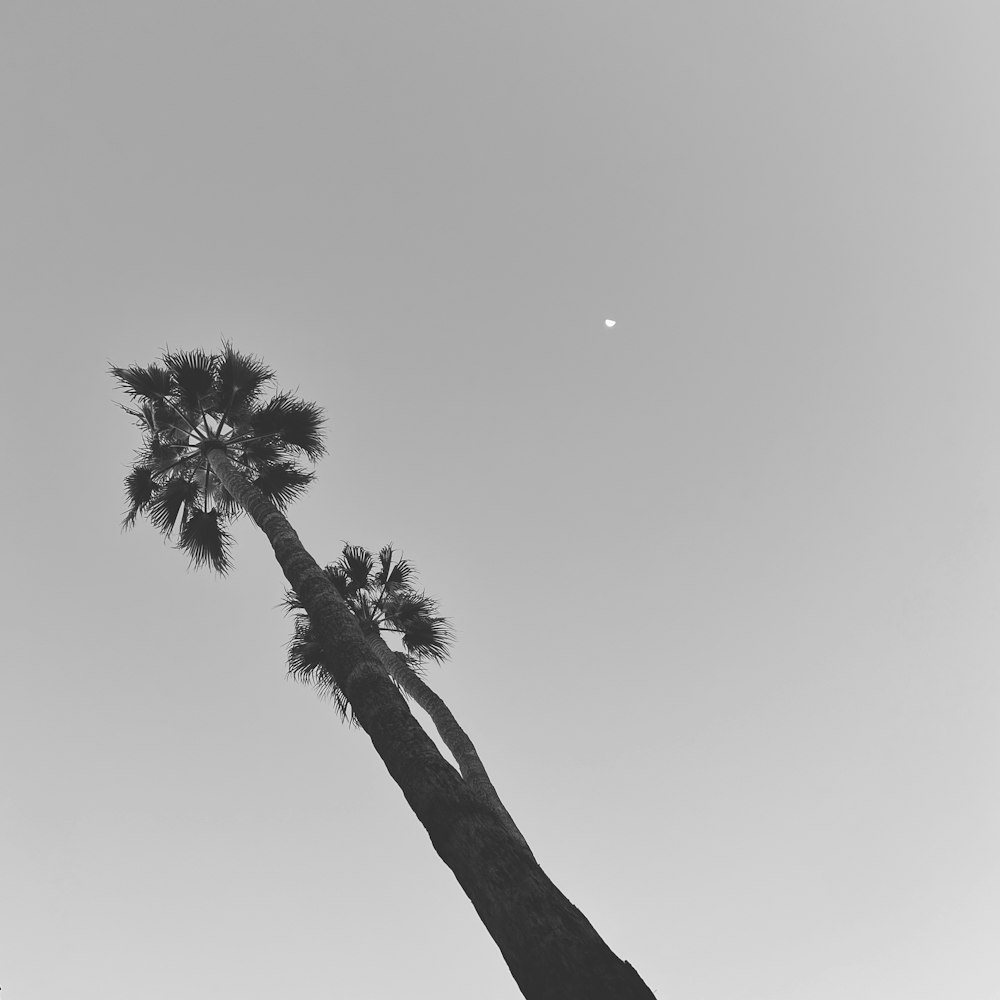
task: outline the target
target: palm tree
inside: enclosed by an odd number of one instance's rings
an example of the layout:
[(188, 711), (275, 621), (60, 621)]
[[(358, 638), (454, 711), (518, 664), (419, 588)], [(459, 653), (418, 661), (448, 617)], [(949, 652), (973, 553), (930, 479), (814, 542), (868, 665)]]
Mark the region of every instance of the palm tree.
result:
[[(378, 570), (372, 553), (362, 547), (347, 544), (338, 562), (325, 567), (325, 572), (350, 609), (379, 660), (394, 683), (428, 714), (443, 742), (457, 762), (462, 778), (498, 815), (527, 850), (528, 845), (500, 799), (474, 745), (442, 699), (421, 678), (426, 660), (441, 662), (449, 656), (452, 635), (449, 623), (439, 615), (436, 601), (413, 587), (415, 571), (405, 559), (397, 558), (391, 545), (384, 546), (378, 553)], [(288, 650), (289, 673), (297, 679), (313, 684), (331, 697), (341, 717), (354, 721), (348, 701), (326, 661), (307, 614), (297, 614)], [(406, 652), (393, 651), (383, 637), (383, 632), (398, 634)], [(284, 597), (287, 610), (302, 611), (302, 605), (292, 590)]]
[(443, 756), (415, 718), (330, 577), (309, 554), (283, 512), (308, 486), (313, 474), (297, 463), (322, 456), (322, 412), (317, 406), (283, 392), (261, 399), (275, 374), (260, 361), (225, 344), (220, 352), (166, 352), (158, 365), (111, 368), (111, 373), (135, 404), (126, 408), (141, 429), (143, 441), (125, 484), (128, 505), (123, 526), (130, 527), (141, 513), (186, 552), (194, 565), (209, 565), (222, 574), (229, 568), (232, 537), (226, 526), (243, 512), (264, 532), (287, 581), (308, 617), (336, 684), (409, 804), (494, 939), (523, 995), (534, 1000), (649, 1000), (653, 995), (630, 965), (616, 956), (580, 911), (553, 884), (524, 844)]

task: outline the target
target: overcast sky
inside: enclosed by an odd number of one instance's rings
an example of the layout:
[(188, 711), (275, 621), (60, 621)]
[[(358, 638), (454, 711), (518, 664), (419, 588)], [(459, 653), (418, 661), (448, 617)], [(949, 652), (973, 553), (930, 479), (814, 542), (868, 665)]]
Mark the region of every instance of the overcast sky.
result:
[(0, 291), (7, 465), (0, 643), (0, 987), (10, 1000), (239, 1000), (418, 997), (507, 1000), (519, 995), (497, 950), (363, 735), (284, 673), (283, 578), (261, 534), (242, 524), (230, 577), (193, 572), (146, 522), (121, 535), (122, 481), (139, 434), (118, 408), (107, 364), (152, 363), (163, 348), (217, 348), (224, 337), (275, 366), (281, 385), (327, 409), (329, 454), (291, 517), (312, 554), (329, 563), (345, 542), (400, 547), (456, 626), (454, 660), (428, 677), (469, 731), (542, 866), (663, 1000), (993, 1000), (1000, 992), (998, 655), (1000, 651), (1000, 239), (997, 14), (995, 2), (550, 2), (4, 2), (0, 7)]

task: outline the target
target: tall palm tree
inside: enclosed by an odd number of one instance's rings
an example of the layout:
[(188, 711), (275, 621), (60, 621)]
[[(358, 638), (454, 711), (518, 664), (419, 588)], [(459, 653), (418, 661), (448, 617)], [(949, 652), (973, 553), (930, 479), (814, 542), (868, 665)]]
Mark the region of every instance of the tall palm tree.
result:
[[(527, 850), (528, 845), (500, 799), (472, 741), (441, 698), (421, 678), (426, 660), (443, 661), (449, 656), (452, 634), (447, 620), (438, 614), (436, 601), (414, 588), (415, 570), (405, 559), (397, 558), (391, 544), (379, 550), (377, 570), (375, 556), (365, 548), (347, 544), (338, 561), (325, 567), (325, 572), (350, 609), (373, 650), (395, 684), (428, 714), (442, 740), (455, 759), (464, 780), (499, 816)], [(352, 718), (349, 703), (327, 662), (306, 613), (296, 614), (293, 635), (288, 648), (289, 672), (294, 678), (314, 684), (319, 690), (331, 696), (342, 718)], [(392, 650), (383, 637), (384, 632), (398, 635), (406, 652)], [(287, 591), (284, 603), (289, 610), (302, 611), (302, 606), (294, 591)]]
[(494, 939), (523, 995), (531, 1000), (649, 1000), (653, 995), (630, 965), (616, 956), (580, 911), (553, 884), (524, 844), (445, 759), (414, 716), (331, 579), (310, 555), (282, 511), (307, 488), (313, 474), (298, 464), (301, 457), (311, 461), (323, 454), (321, 410), (283, 391), (261, 399), (275, 374), (259, 360), (224, 344), (221, 352), (166, 352), (158, 364), (110, 370), (135, 405), (126, 408), (141, 429), (143, 441), (126, 481), (126, 528), (142, 514), (186, 552), (195, 565), (210, 565), (222, 574), (228, 569), (232, 538), (226, 526), (243, 511), (262, 529), (287, 580), (309, 618), (334, 680), (444, 862), (448, 865)]

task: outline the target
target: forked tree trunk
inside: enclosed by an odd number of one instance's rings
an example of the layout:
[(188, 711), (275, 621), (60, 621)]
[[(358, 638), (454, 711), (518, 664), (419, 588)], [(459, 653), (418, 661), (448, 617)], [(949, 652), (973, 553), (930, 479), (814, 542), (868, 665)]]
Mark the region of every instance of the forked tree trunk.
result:
[(459, 724), (443, 700), (407, 665), (403, 654), (392, 651), (381, 635), (365, 635), (380, 661), (399, 688), (427, 713), (444, 743), (455, 759), (464, 780), (479, 797), (496, 811), (510, 832), (524, 848), (530, 851), (529, 846), (500, 799), (472, 741)]
[(437, 853), (450, 868), (499, 948), (522, 994), (530, 1000), (651, 1000), (653, 994), (630, 965), (616, 956), (585, 917), (547, 877), (521, 839), (514, 835), (495, 810), (480, 799), (442, 755), (411, 713), (403, 697), (382, 668), (347, 605), (309, 553), (284, 515), (232, 465), (222, 447), (208, 453), (208, 462), (227, 490), (265, 533), (288, 582), (298, 596), (330, 660), (336, 680), (385, 765), (428, 834)]

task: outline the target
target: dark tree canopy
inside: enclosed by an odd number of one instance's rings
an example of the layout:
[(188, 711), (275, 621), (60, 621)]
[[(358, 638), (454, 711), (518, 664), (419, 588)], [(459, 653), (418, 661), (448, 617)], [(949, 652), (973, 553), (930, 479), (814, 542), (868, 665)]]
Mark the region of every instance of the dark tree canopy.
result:
[(212, 470), (207, 455), (220, 447), (241, 473), (281, 510), (302, 494), (315, 475), (298, 464), (298, 458), (314, 461), (323, 454), (321, 408), (285, 392), (276, 392), (264, 401), (263, 395), (274, 379), (274, 372), (257, 358), (238, 352), (227, 342), (218, 354), (197, 350), (165, 353), (158, 364), (109, 369), (136, 405), (124, 408), (143, 431), (143, 442), (125, 482), (127, 507), (122, 526), (131, 527), (140, 513), (168, 538), (177, 534), (177, 546), (188, 553), (194, 566), (209, 565), (222, 574), (229, 568), (232, 539), (226, 524), (243, 513)]

